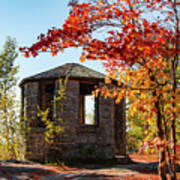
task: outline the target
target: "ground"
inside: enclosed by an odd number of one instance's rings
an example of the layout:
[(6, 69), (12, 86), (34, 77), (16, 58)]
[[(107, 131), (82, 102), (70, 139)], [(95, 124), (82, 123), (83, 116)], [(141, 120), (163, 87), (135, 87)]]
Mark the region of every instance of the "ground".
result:
[[(72, 167), (61, 164), (61, 166), (43, 165), (35, 163), (14, 161), (0, 161), (0, 180), (6, 180), (4, 179), (11, 180), (93, 180), (150, 180), (158, 180), (157, 169), (157, 155), (144, 155), (134, 154), (130, 156), (134, 163), (126, 165), (122, 165), (116, 164), (112, 165), (108, 164), (106, 166), (98, 165), (86, 164), (86, 166), (74, 166)], [(180, 174), (178, 178), (180, 180)]]

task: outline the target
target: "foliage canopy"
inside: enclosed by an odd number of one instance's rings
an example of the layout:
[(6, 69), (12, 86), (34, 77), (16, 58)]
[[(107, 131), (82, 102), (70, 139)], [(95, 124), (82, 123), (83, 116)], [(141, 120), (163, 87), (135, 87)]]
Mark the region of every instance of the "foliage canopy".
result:
[[(162, 179), (167, 179), (165, 166), (167, 162), (170, 172), (171, 178), (176, 180), (176, 121), (180, 116), (179, 111), (180, 97), (179, 88), (177, 88), (177, 79), (179, 59), (178, 60), (179, 45), (179, 26), (178, 9), (179, 3), (175, 0), (100, 0), (83, 1), (70, 1), (72, 8), (70, 13), (62, 28), (52, 28), (46, 35), (42, 34), (38, 37), (38, 42), (33, 45), (29, 48), (20, 48), (24, 52), (26, 57), (33, 56), (37, 56), (39, 52), (51, 52), (53, 57), (59, 52), (63, 52), (66, 48), (73, 47), (81, 47), (82, 53), (80, 60), (82, 62), (86, 60), (100, 60), (104, 65), (108, 74), (106, 78), (106, 83), (109, 84), (114, 80), (117, 82), (117, 86), (105, 86), (98, 90), (106, 97), (114, 97), (118, 104), (125, 95), (130, 100), (130, 111), (131, 115), (135, 115), (138, 109), (142, 114), (147, 125), (156, 124), (156, 137), (148, 141), (147, 145), (152, 145), (157, 147), (160, 153), (159, 166), (159, 172)], [(167, 151), (168, 159), (166, 156)]]

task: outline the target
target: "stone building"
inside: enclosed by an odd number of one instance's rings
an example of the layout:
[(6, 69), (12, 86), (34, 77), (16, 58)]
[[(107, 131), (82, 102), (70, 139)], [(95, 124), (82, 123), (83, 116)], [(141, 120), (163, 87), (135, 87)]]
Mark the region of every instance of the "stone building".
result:
[[(42, 161), (63, 158), (70, 158), (85, 159), (89, 158), (104, 159), (111, 159), (118, 155), (126, 156), (125, 127), (125, 108), (124, 99), (120, 104), (115, 104), (113, 99), (108, 98), (106, 99), (102, 96), (94, 97), (91, 93), (95, 86), (103, 86), (104, 79), (104, 75), (100, 73), (81, 65), (73, 63), (69, 63), (48, 71), (23, 79), (20, 85), (22, 92), (22, 114), (26, 116), (26, 123), (31, 129), (27, 132), (26, 141), (26, 159)], [(47, 143), (44, 138), (44, 133), (46, 129), (41, 119), (37, 116), (38, 112), (38, 106), (43, 110), (50, 108), (48, 118), (55, 122), (57, 120), (53, 117), (61, 116), (64, 122), (64, 132), (58, 135), (52, 144)], [(68, 75), (69, 77), (66, 90), (66, 98), (63, 104), (63, 112), (53, 105), (53, 99), (57, 94), (60, 87), (59, 78), (64, 78)]]

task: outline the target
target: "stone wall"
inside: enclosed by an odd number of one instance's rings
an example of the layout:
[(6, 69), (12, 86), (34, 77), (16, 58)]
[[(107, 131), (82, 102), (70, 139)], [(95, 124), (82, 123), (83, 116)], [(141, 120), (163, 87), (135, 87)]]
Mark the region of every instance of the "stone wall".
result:
[(126, 116), (125, 112), (126, 113), (125, 99), (126, 98), (122, 99), (120, 103), (115, 105), (115, 111), (114, 128), (115, 143), (114, 146), (115, 154), (117, 155), (126, 156)]
[[(27, 153), (26, 157), (29, 159), (43, 161), (52, 159), (56, 160), (60, 158), (76, 158), (85, 159), (89, 158), (110, 159), (114, 158), (115, 148), (115, 144), (117, 148), (118, 142), (115, 141), (115, 129), (114, 131), (115, 123), (115, 107), (113, 99), (104, 99), (101, 95), (99, 98), (99, 125), (85, 125), (80, 123), (79, 98), (79, 80), (69, 80), (68, 83), (66, 95), (67, 97), (64, 102), (64, 112), (56, 110), (57, 114), (57, 117), (62, 118), (65, 124), (64, 129), (64, 133), (62, 133), (55, 139), (53, 144), (49, 145), (44, 139), (44, 134), (45, 128), (36, 128), (37, 114), (37, 108), (39, 92), (38, 89), (38, 82), (32, 82), (24, 84), (24, 105), (28, 121), (31, 127), (30, 131), (27, 135)], [(56, 81), (56, 89), (59, 85), (57, 79)], [(119, 143), (118, 147), (124, 148)], [(122, 112), (122, 106), (120, 110)], [(118, 131), (122, 133), (122, 130)], [(124, 153), (124, 150), (121, 151)]]
[(112, 144), (113, 144), (112, 132), (111, 127), (112, 129), (112, 114), (113, 110), (112, 107), (113, 101), (109, 99), (105, 99), (102, 97), (100, 97), (99, 104), (100, 115), (99, 120), (100, 121), (99, 126), (84, 125), (80, 123), (79, 104), (79, 81), (69, 80), (66, 94), (67, 98), (64, 105), (64, 111), (63, 116), (59, 114), (59, 116), (62, 116), (64, 121), (66, 125), (64, 134), (60, 135), (58, 141), (51, 148), (50, 152), (56, 151), (54, 154), (58, 154), (62, 157), (69, 158), (67, 157), (80, 158), (82, 159), (87, 158), (94, 158), (111, 159), (113, 155), (113, 148)]
[(24, 96), (22, 100), (24, 102), (22, 103), (24, 106), (23, 110), (24, 114), (24, 118), (26, 121), (26, 125), (31, 128), (29, 129), (31, 130), (27, 131), (26, 138), (26, 156), (28, 159), (32, 159), (33, 156), (37, 154), (38, 155), (39, 155), (38, 150), (39, 152), (39, 147), (38, 142), (41, 141), (42, 137), (41, 139), (39, 135), (37, 140), (36, 135), (36, 133), (32, 132), (33, 128), (38, 126), (38, 121), (37, 114), (38, 112), (37, 107), (39, 103), (38, 100), (39, 93), (38, 95), (39, 89), (39, 87), (38, 82), (29, 82), (24, 85), (23, 90), (24, 92), (22, 93)]
[(36, 82), (30, 82), (32, 83), (28, 83), (24, 85), (24, 99), (23, 97), (24, 104), (23, 102), (24, 106), (24, 111), (25, 115), (28, 119), (28, 123), (31, 127), (32, 126), (36, 127), (37, 125), (37, 114), (38, 98), (38, 83)]

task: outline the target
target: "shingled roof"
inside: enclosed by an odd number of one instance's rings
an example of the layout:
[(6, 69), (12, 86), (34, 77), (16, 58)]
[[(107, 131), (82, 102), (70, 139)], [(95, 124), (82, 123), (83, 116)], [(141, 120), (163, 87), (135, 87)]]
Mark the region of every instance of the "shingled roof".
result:
[(47, 79), (55, 78), (64, 77), (68, 75), (70, 79), (71, 78), (82, 78), (95, 79), (99, 79), (103, 80), (105, 77), (105, 75), (99, 72), (93, 70), (82, 65), (75, 63), (68, 63), (50, 70), (40, 73), (37, 74), (26, 78), (21, 81), (20, 86), (22, 86), (25, 82), (34, 80)]

